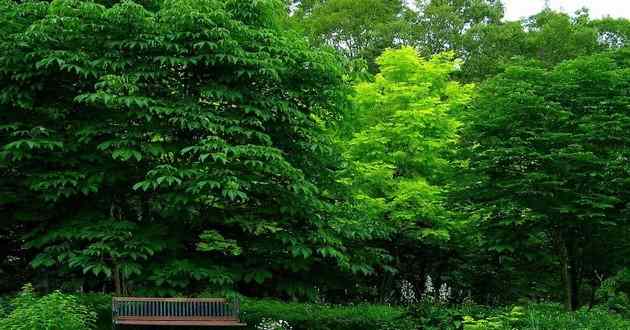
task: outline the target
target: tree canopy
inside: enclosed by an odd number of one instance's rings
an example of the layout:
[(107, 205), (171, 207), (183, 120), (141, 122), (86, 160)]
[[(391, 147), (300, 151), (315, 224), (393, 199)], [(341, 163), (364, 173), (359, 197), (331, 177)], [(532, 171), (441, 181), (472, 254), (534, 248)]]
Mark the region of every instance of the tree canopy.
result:
[(227, 284), (242, 280), (278, 289), (273, 276), (290, 277), (328, 259), (335, 263), (348, 263), (332, 223), (326, 220), (326, 207), (319, 188), (329, 180), (329, 167), (334, 165), (326, 138), (322, 135), (323, 121), (338, 115), (344, 85), (338, 58), (330, 52), (314, 49), (292, 32), (283, 32), (275, 13), (280, 7), (276, 1), (165, 1), (156, 13), (128, 1), (109, 7), (83, 1), (28, 2), (19, 4), (4, 0), (1, 8), (4, 30), (0, 42), (0, 102), (2, 106), (1, 164), (3, 218), (19, 230), (28, 230), (27, 246), (40, 251), (31, 264), (35, 267), (60, 269), (62, 274), (78, 272), (114, 281), (118, 293), (129, 286), (166, 289), (190, 287), (193, 283)]
[(628, 109), (628, 50), (584, 57), (562, 63), (548, 70), (529, 61), (526, 65), (511, 66), (503, 73), (483, 84), (476, 99), (470, 125), (466, 131), (465, 140), (470, 152), (469, 167), (480, 175), (469, 187), (472, 201), (487, 212), (483, 220), (488, 229), (497, 233), (495, 244), (502, 246), (502, 250), (520, 253), (513, 243), (525, 240), (543, 240), (543, 245), (559, 257), (566, 289), (567, 305), (573, 308), (578, 307), (579, 285), (585, 277), (595, 276), (595, 271), (614, 273), (617, 267), (588, 257), (605, 242), (593, 243), (605, 237), (614, 237), (613, 232), (627, 232), (629, 228), (626, 190), (628, 182), (627, 151), (628, 137), (624, 133), (630, 124), (630, 116), (623, 109)]

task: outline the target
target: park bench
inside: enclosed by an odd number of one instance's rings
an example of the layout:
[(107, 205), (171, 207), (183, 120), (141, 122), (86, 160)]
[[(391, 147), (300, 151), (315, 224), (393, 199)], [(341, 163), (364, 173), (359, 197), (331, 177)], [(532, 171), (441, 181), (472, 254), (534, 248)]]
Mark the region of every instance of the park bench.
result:
[(114, 327), (118, 325), (191, 326), (245, 326), (246, 324), (240, 322), (239, 314), (240, 308), (238, 299), (232, 300), (213, 298), (151, 298), (129, 297), (113, 297), (112, 302), (112, 320)]

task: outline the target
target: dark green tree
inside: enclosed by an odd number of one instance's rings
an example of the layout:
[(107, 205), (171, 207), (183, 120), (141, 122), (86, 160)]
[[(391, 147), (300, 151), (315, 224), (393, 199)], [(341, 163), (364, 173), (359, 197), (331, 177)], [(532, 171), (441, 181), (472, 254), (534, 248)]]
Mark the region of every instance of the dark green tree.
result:
[(493, 0), (416, 0), (415, 15), (410, 17), (411, 25), (411, 34), (408, 38), (410, 42), (418, 48), (425, 57), (448, 51), (455, 51), (458, 56), (464, 56), (464, 49), (463, 38), (468, 30), (475, 27), (498, 24), (503, 17), (504, 9), (501, 1)]
[(520, 65), (510, 66), (503, 73), (483, 84), (468, 119), (468, 124), (462, 139), (468, 151), (470, 169), (477, 175), (467, 188), (470, 202), (481, 211), (480, 228), (497, 251), (524, 256), (519, 244), (539, 241), (538, 248), (546, 248), (559, 262), (557, 269), (563, 280), (566, 304), (570, 310), (580, 306), (579, 297), (581, 284), (590, 281), (596, 272), (609, 273), (616, 270), (601, 260), (614, 260), (616, 251), (600, 249), (607, 244), (600, 241), (620, 237), (614, 233), (629, 233), (628, 204), (630, 200), (627, 159), (630, 155), (628, 130), (630, 123), (628, 92), (630, 85), (628, 70), (630, 53), (626, 49), (615, 52), (583, 57), (546, 69), (544, 64), (530, 61)]
[(462, 36), (462, 57), (466, 60), (459, 75), (464, 81), (482, 81), (500, 72), (516, 58), (537, 59), (549, 68), (565, 60), (626, 46), (630, 22), (624, 19), (615, 20), (611, 19), (595, 20), (590, 18), (587, 11), (581, 11), (572, 15), (546, 10), (522, 21), (506, 22), (495, 22), (491, 24), (479, 24), (472, 26)]
[(362, 1), (348, 0), (317, 0), (303, 1), (297, 3), (293, 18), (296, 24), (301, 27), (313, 42), (332, 46), (349, 58), (365, 60), (368, 64), (372, 72), (376, 71), (375, 59), (387, 48), (400, 43), (408, 28), (408, 24), (404, 18), (405, 14), (409, 11), (401, 0), (366, 0)]
[(39, 254), (32, 262), (33, 267), (56, 270), (54, 275), (82, 279), (84, 287), (106, 284), (118, 293), (151, 289), (170, 295), (173, 289), (188, 291), (230, 287), (239, 283), (249, 283), (250, 293), (304, 295), (319, 279), (314, 267), (350, 268), (353, 262), (344, 249), (344, 233), (337, 229), (322, 188), (331, 181), (336, 158), (324, 134), (324, 123), (336, 119), (345, 87), (340, 59), (330, 52), (313, 48), (302, 38), (285, 28), (284, 3), (272, 0), (186, 1), (166, 0), (153, 12), (129, 0), (107, 7), (89, 1), (69, 0), (18, 3), (2, 0), (0, 7), (0, 205), (3, 222), (28, 234), (26, 246)]

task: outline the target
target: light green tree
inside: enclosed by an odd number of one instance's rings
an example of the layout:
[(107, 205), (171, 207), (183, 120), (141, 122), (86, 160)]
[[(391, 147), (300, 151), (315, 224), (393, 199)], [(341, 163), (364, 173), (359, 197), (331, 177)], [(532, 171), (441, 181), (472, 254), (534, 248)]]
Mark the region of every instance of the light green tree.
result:
[(456, 115), (470, 100), (473, 86), (450, 81), (449, 74), (457, 68), (458, 62), (454, 61), (452, 53), (437, 55), (429, 60), (422, 59), (411, 46), (395, 50), (387, 50), (377, 60), (380, 71), (373, 81), (360, 83), (355, 86), (355, 94), (352, 98), (354, 106), (347, 116), (338, 142), (343, 145), (344, 158), (348, 167), (343, 180), (348, 186), (358, 207), (363, 209), (364, 220), (381, 233), (383, 238), (388, 241), (385, 248), (393, 255), (395, 268), (404, 267), (405, 261), (399, 252), (404, 249), (422, 249), (423, 244), (431, 246), (443, 244), (449, 240), (451, 228), (455, 225), (444, 202), (444, 194), (450, 169), (448, 157), (449, 147), (457, 138), (457, 131), (460, 125)]

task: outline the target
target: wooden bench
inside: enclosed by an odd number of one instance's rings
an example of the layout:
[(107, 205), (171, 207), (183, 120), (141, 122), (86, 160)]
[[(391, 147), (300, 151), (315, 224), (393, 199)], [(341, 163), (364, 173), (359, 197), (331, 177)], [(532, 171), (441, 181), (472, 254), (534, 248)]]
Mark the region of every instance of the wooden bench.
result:
[(245, 323), (241, 323), (239, 318), (240, 308), (238, 298), (231, 302), (226, 299), (208, 298), (151, 298), (129, 297), (113, 297), (112, 302), (112, 320), (114, 327), (118, 325), (144, 325), (193, 326), (245, 326)]

